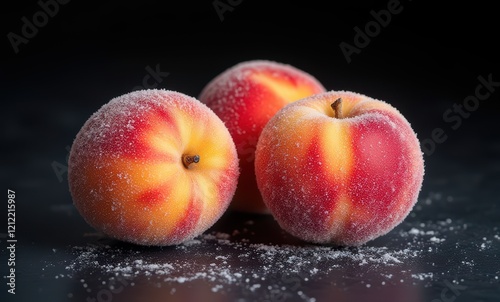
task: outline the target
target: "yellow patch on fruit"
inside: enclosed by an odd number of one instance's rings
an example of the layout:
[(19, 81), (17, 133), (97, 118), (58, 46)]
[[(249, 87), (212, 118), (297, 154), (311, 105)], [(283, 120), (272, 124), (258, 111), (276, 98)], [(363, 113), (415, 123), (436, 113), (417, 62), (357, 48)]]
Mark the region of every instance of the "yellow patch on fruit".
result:
[(180, 145), (184, 137), (182, 135), (186, 130), (182, 129), (183, 121), (180, 116), (176, 114), (171, 116), (174, 123), (170, 124), (165, 122), (164, 118), (157, 114), (150, 114), (145, 117), (148, 121), (149, 127), (142, 137), (142, 142), (147, 146), (151, 146), (153, 150), (156, 150), (157, 152), (172, 153), (173, 150), (177, 150), (181, 147)]
[(221, 178), (220, 177), (219, 173), (215, 172), (207, 173), (196, 175), (196, 177), (193, 177), (193, 190), (192, 194), (196, 196), (203, 196), (204, 202), (202, 205), (202, 212), (205, 218), (214, 219), (218, 214), (217, 210), (221, 205), (217, 203), (218, 197), (219, 188), (215, 187), (213, 178), (217, 179)]
[[(145, 144), (150, 145), (152, 149), (161, 154), (167, 156), (175, 156), (179, 155), (174, 151), (178, 150), (178, 139), (174, 138), (167, 132), (160, 129), (155, 128), (153, 131), (147, 132), (143, 140)], [(158, 130), (159, 131), (154, 131), (154, 130)]]
[(320, 145), (324, 170), (324, 175), (330, 179), (332, 183), (336, 183), (340, 184), (347, 183), (347, 180), (352, 170), (354, 161), (353, 156), (353, 152), (350, 141), (351, 139), (349, 128), (341, 122), (334, 123), (328, 123), (324, 124), (322, 131), (320, 134)]
[(190, 200), (194, 193), (191, 189), (192, 185), (189, 175), (181, 171), (175, 175), (175, 179), (170, 179), (170, 194), (168, 198), (168, 201), (162, 204), (162, 212), (166, 213), (169, 217), (169, 219), (165, 219), (164, 221), (170, 233), (175, 229), (177, 225), (180, 221), (185, 215), (188, 209)]
[[(130, 225), (135, 225), (135, 232), (141, 233), (154, 231), (158, 232), (158, 236), (173, 233), (188, 209), (188, 203), (190, 191), (188, 178), (182, 177), (184, 173), (179, 169), (179, 165), (171, 162), (157, 163), (149, 163), (142, 161), (135, 161), (128, 159), (107, 158), (105, 162), (111, 163), (107, 165), (102, 165), (91, 163), (86, 168), (88, 183), (91, 187), (103, 187), (107, 189), (98, 192), (98, 198), (89, 196), (89, 198), (98, 201), (100, 210), (93, 213), (91, 220), (98, 224), (105, 224), (111, 219), (116, 221), (125, 220)], [(167, 198), (163, 201), (153, 200), (150, 206), (146, 200), (140, 200), (143, 195), (151, 190), (162, 192)], [(159, 219), (152, 213), (165, 213), (166, 218)], [(175, 182), (175, 186), (170, 185)]]
[[(173, 114), (171, 115), (174, 117), (175, 121), (175, 131), (177, 131), (179, 136), (179, 141), (182, 143), (190, 142), (191, 135), (193, 127), (192, 121), (193, 117), (189, 116), (186, 112), (180, 110), (176, 110), (172, 109)], [(180, 146), (181, 148), (185, 148), (185, 146)]]
[(277, 95), (281, 97), (288, 103), (307, 97), (315, 92), (309, 86), (304, 84), (298, 83), (298, 85), (293, 85), (291, 82), (280, 80), (268, 74), (262, 73), (256, 73), (251, 76), (251, 79), (271, 89)]
[(172, 181), (178, 169), (175, 162), (166, 161), (161, 163), (155, 162), (149, 163), (142, 160), (141, 161), (137, 161), (126, 159), (119, 162), (114, 163), (113, 169), (118, 177), (113, 182), (120, 183), (123, 188), (127, 188), (150, 189), (165, 183), (165, 182)]
[[(230, 165), (230, 159), (232, 159), (231, 149), (230, 145), (231, 141), (219, 141), (213, 140), (213, 137), (223, 137), (225, 128), (219, 126), (212, 123), (206, 115), (201, 115), (195, 120), (206, 127), (198, 127), (198, 131), (194, 131), (188, 132), (184, 131), (182, 141), (187, 142), (183, 147), (182, 155), (199, 156), (199, 162), (190, 164), (189, 169), (182, 166), (184, 174), (190, 179), (191, 185), (186, 191), (191, 192), (191, 196), (203, 197), (202, 211), (205, 220), (215, 219), (219, 214), (218, 210), (221, 206), (218, 202), (220, 188), (216, 185), (225, 174), (227, 169)], [(182, 116), (178, 118), (188, 118)]]

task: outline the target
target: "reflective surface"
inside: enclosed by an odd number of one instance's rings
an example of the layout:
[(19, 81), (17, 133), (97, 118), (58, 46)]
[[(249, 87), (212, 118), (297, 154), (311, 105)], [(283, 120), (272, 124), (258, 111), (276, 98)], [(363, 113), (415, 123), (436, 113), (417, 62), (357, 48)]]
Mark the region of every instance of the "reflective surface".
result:
[[(39, 198), (29, 191), (50, 196), (56, 189), (48, 186), (43, 189), (27, 182), (17, 184), (19, 239), (16, 250), (16, 270), (17, 298), (25, 302), (40, 296), (50, 296), (52, 301), (135, 301), (147, 297), (148, 301), (196, 301), (207, 299), (217, 301), (285, 301), (328, 301), (334, 297), (337, 302), (368, 299), (380, 301), (428, 301), (456, 296), (461, 301), (494, 301), (498, 298), (499, 270), (497, 265), (500, 248), (500, 231), (498, 227), (498, 206), (490, 201), (495, 192), (494, 181), (471, 174), (455, 174), (448, 182), (428, 175), (422, 197), (409, 217), (393, 231), (359, 248), (344, 248), (305, 244), (284, 233), (271, 217), (228, 212), (213, 228), (191, 241), (175, 247), (153, 248), (134, 246), (111, 240), (96, 233), (85, 224), (71, 205), (66, 193), (61, 193), (60, 202), (38, 207), (35, 215), (33, 204)], [(499, 163), (497, 162), (483, 172), (498, 173)], [(440, 164), (441, 169), (451, 170), (444, 164)]]

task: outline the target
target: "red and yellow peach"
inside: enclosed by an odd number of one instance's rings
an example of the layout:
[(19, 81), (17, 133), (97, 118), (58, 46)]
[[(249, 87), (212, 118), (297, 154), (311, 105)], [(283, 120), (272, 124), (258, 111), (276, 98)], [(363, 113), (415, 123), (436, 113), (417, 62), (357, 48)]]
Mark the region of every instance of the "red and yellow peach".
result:
[(276, 112), (289, 103), (317, 93), (324, 92), (324, 88), (318, 80), (309, 74), (290, 65), (266, 60), (253, 60), (239, 63), (223, 72), (210, 81), (201, 92), (199, 99), (213, 110), (223, 121), (228, 128), (234, 140), (239, 158), (241, 172), (237, 189), (230, 208), (234, 210), (259, 213), (268, 213), (257, 188), (254, 169), (255, 148), (260, 134), (265, 125)]
[(213, 225), (226, 210), (235, 192), (239, 172), (236, 148), (227, 129), (219, 118), (208, 107), (197, 100), (181, 93), (164, 90), (146, 90), (134, 92), (115, 98), (103, 106), (89, 118), (77, 135), (70, 152), (68, 177), (70, 191), (76, 207), (86, 221), (96, 229), (113, 238), (142, 245), (173, 245), (195, 237)]
[(416, 202), (423, 181), (424, 169), (423, 157), (419, 142), (410, 124), (400, 112), (388, 103), (355, 93), (342, 91), (330, 91), (312, 96), (286, 106), (275, 115), (264, 128), (257, 144), (255, 164), (256, 180), (264, 201), (281, 227), (291, 234), (306, 241), (351, 246), (363, 244), (388, 232), (405, 219)]

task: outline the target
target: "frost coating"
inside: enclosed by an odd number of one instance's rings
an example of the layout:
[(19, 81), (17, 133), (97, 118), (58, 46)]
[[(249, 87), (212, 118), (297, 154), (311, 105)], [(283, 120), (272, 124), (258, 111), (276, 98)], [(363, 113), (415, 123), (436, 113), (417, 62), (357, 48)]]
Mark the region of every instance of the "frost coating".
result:
[(254, 162), (256, 144), (262, 130), (271, 117), (279, 110), (290, 103), (317, 93), (326, 91), (320, 82), (311, 75), (290, 65), (266, 60), (252, 60), (237, 64), (213, 78), (204, 88), (200, 95), (200, 101), (207, 104), (223, 121), (228, 128), (235, 142), (240, 162), (241, 173), (237, 190), (232, 205), (233, 209), (244, 211), (262, 213), (268, 213), (267, 209), (263, 203), (255, 181)]
[[(256, 169), (257, 183), (265, 202), (281, 226), (290, 233), (304, 240), (321, 243), (333, 243), (343, 245), (359, 245), (376, 238), (388, 232), (405, 218), (416, 202), (423, 180), (424, 166), (422, 153), (416, 135), (408, 122), (395, 108), (384, 102), (351, 92), (332, 91), (315, 95), (286, 106), (271, 119), (264, 129), (258, 142), (256, 152)], [(338, 99), (342, 98), (343, 118), (337, 119), (330, 105)]]
[[(234, 193), (239, 172), (236, 150), (229, 133), (220, 119), (205, 105), (193, 98), (177, 92), (164, 90), (146, 90), (129, 93), (113, 99), (102, 107), (89, 118), (75, 138), (70, 154), (68, 175), (71, 193), (76, 207), (89, 224), (111, 237), (130, 242), (147, 245), (161, 245), (176, 244), (194, 237), (212, 225), (222, 214), (227, 207)], [(183, 164), (184, 154), (196, 154), (198, 162), (186, 169)]]

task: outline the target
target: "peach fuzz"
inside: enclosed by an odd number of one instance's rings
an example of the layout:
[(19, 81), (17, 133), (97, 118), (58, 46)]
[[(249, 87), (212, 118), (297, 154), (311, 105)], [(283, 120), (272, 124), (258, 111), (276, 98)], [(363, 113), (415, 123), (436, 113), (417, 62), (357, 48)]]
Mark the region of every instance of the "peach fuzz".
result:
[(68, 178), (70, 190), (75, 206), (86, 221), (96, 229), (115, 239), (142, 245), (174, 245), (193, 238), (209, 228), (220, 218), (227, 208), (235, 192), (239, 171), (236, 148), (227, 129), (219, 118), (205, 105), (194, 98), (177, 92), (164, 90), (144, 90), (129, 93), (113, 99), (103, 106), (88, 119), (76, 136), (70, 152)]
[(263, 202), (256, 184), (254, 167), (255, 149), (260, 134), (265, 125), (275, 113), (289, 103), (326, 90), (319, 81), (309, 74), (290, 65), (268, 60), (251, 60), (236, 64), (212, 79), (202, 90), (199, 99), (213, 110), (224, 122), (232, 136), (236, 146), (240, 162), (240, 172), (239, 182), (230, 209), (240, 211), (258, 213), (270, 213)]
[(275, 115), (264, 128), (257, 144), (255, 166), (258, 187), (266, 204), (281, 227), (291, 234), (305, 241), (346, 246), (360, 245), (387, 233), (406, 218), (416, 202), (423, 182), (424, 170), (423, 156), (418, 139), (410, 124), (398, 110), (389, 104), (357, 93), (342, 91), (331, 91), (312, 96), (286, 106)]

